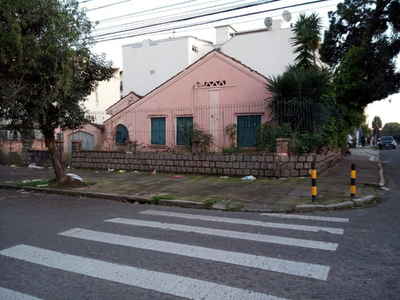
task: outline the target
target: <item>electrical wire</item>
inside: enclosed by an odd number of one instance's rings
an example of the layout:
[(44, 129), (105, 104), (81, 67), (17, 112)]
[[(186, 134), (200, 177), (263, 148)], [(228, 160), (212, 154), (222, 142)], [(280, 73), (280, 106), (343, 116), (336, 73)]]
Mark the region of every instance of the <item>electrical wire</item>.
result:
[[(168, 23), (151, 24), (147, 26), (141, 26), (134, 28), (114, 32), (96, 36), (92, 36), (97, 43), (104, 42), (122, 39), (135, 37), (143, 35), (148, 35), (165, 32), (170, 32), (176, 30), (193, 27), (216, 23), (227, 20), (239, 18), (243, 18), (263, 13), (267, 13), (279, 10), (287, 9), (314, 4), (325, 2), (331, 0), (315, 0), (292, 5), (283, 6), (276, 8), (270, 9), (254, 12), (238, 15), (224, 17), (216, 19), (203, 21), (195, 23), (187, 24), (165, 27), (166, 24), (172, 24), (178, 22), (182, 22), (182, 20), (169, 21)], [(190, 20), (195, 18), (193, 17), (187, 19)], [(275, 0), (276, 2), (281, 0)]]

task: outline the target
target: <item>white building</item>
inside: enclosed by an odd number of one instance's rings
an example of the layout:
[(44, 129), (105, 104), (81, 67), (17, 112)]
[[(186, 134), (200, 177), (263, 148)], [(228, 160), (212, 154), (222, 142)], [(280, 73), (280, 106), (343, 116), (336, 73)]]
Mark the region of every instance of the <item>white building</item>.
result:
[(294, 35), (292, 28), (282, 28), (283, 24), (283, 20), (274, 20), (271, 28), (265, 28), (242, 32), (236, 32), (232, 27), (228, 26), (216, 27), (217, 37), (215, 47), (220, 49), (223, 53), (236, 59), (242, 63), (266, 77), (276, 76), (283, 73), (285, 69), (288, 65), (293, 63), (296, 56), (293, 52), (291, 39)]
[(103, 81), (99, 82), (97, 87), (95, 91), (90, 94), (85, 102), (85, 107), (90, 111), (90, 115), (94, 116), (94, 123), (101, 124), (110, 117), (106, 114), (106, 110), (113, 104), (118, 101), (122, 96), (121, 86), (122, 84), (122, 72), (117, 67), (114, 71), (113, 77), (108, 81)]
[(123, 54), (123, 70), (124, 74), (123, 89), (123, 95), (133, 92), (140, 95), (146, 94), (196, 61), (210, 51), (214, 49), (211, 42), (188, 36), (179, 37), (154, 41), (150, 40), (145, 40), (142, 42), (125, 45), (122, 46)]
[(180, 37), (158, 40), (145, 40), (141, 42), (122, 46), (123, 52), (123, 70), (124, 74), (123, 87), (123, 95), (134, 92), (140, 95), (144, 95), (163, 83), (209, 52), (216, 48), (266, 77), (282, 74), (286, 66), (294, 62), (294, 57), (291, 39), (294, 35), (291, 28), (282, 28), (283, 20), (274, 20), (271, 27), (250, 31), (238, 32), (229, 25), (216, 27), (216, 44), (189, 36)]

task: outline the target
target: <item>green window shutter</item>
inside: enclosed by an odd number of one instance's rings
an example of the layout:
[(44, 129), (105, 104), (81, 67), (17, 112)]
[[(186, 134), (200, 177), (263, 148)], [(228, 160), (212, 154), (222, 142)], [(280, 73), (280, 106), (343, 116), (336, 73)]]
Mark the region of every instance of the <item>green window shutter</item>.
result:
[(246, 116), (237, 116), (237, 145), (240, 147), (251, 147), (255, 146), (256, 140), (260, 137), (259, 128), (261, 125), (261, 115), (250, 115)]
[(151, 144), (156, 145), (165, 145), (166, 143), (166, 119), (164, 118), (151, 118)]
[(127, 128), (123, 125), (118, 125), (116, 133), (116, 143), (123, 143), (128, 140), (129, 140), (129, 136)]
[(192, 139), (193, 133), (193, 117), (178, 117), (177, 120), (177, 145), (189, 145)]

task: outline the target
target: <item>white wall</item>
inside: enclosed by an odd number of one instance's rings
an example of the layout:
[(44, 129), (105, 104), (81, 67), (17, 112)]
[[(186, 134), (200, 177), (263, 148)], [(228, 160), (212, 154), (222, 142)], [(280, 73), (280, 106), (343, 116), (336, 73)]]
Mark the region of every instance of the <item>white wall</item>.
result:
[(232, 38), (220, 47), (222, 52), (240, 61), (247, 66), (263, 75), (267, 77), (282, 74), (288, 64), (293, 62), (296, 55), (294, 54), (290, 39), (293, 35), (291, 28), (287, 28), (283, 29), (279, 29), (269, 30), (265, 29), (257, 30), (251, 32), (235, 34)]
[(119, 68), (114, 70), (114, 75), (109, 81), (105, 81), (99, 82), (98, 86), (95, 92), (93, 92), (87, 97), (87, 101), (84, 102), (85, 107), (89, 110), (91, 115), (94, 116), (95, 120), (94, 122), (98, 124), (102, 124), (105, 120), (109, 118), (109, 115), (106, 115), (106, 109), (116, 102), (121, 98), (120, 87), (121, 81)]
[[(140, 95), (144, 95), (174, 76), (212, 49), (211, 42), (196, 39), (196, 38), (186, 36), (182, 37), (153, 41), (147, 40), (140, 43), (129, 44), (122, 46), (123, 52), (123, 68), (124, 72), (123, 95), (130, 93), (132, 91)], [(196, 46), (197, 52), (192, 50), (192, 46)]]

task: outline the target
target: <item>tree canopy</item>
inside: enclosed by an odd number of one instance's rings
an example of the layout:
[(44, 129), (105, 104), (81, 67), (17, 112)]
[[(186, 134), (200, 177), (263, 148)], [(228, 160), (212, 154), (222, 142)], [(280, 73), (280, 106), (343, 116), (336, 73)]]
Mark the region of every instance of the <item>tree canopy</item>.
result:
[(396, 0), (379, 0), (375, 1), (361, 0), (346, 0), (338, 4), (336, 12), (329, 12), (330, 24), (329, 29), (325, 31), (324, 40), (320, 52), (323, 61), (335, 68), (334, 81), (335, 92), (338, 101), (345, 104), (349, 107), (361, 112), (369, 104), (375, 101), (384, 99), (390, 95), (400, 91), (400, 72), (396, 70), (396, 59), (400, 51), (400, 42), (399, 38), (400, 30), (400, 2)]
[(90, 121), (82, 102), (95, 88), (98, 81), (110, 79), (112, 75), (112, 65), (101, 56), (96, 55), (91, 52), (92, 41), (90, 37), (92, 26), (83, 11), (79, 10), (77, 0), (1, 0), (0, 8), (0, 106), (5, 112), (5, 117), (13, 127), (21, 132), (37, 127), (43, 134), (51, 155), (57, 182), (67, 181), (55, 144), (54, 131), (59, 126), (65, 129), (76, 129)]

